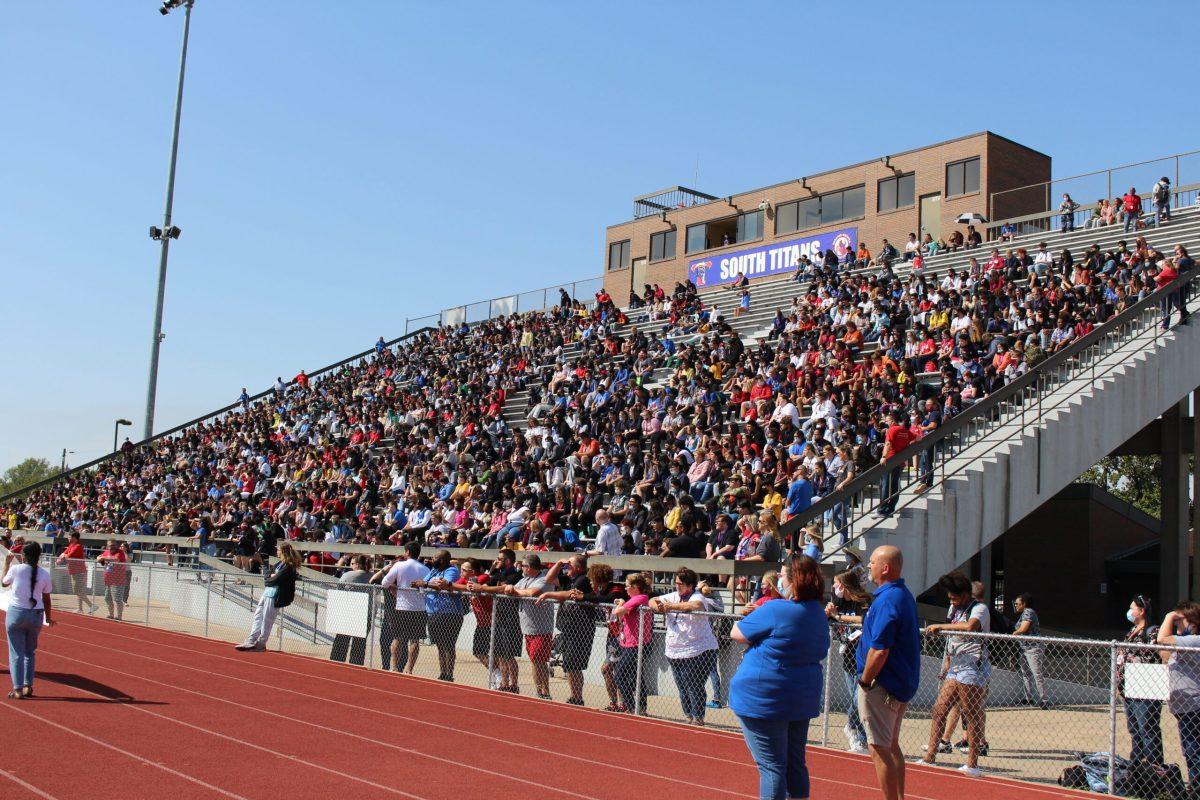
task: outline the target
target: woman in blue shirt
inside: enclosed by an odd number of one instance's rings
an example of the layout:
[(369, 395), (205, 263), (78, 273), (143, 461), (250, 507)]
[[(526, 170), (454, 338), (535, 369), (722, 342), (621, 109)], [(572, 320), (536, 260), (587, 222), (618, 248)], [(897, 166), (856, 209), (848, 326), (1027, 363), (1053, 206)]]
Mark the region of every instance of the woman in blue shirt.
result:
[(809, 797), (809, 775), (804, 756), (809, 721), (819, 713), (822, 678), (821, 662), (828, 654), (830, 638), (823, 607), (824, 583), (817, 561), (804, 556), (793, 559), (785, 568), (787, 586), (784, 599), (767, 603), (735, 625), (730, 638), (749, 647), (730, 685), (730, 707), (738, 716), (748, 746), (760, 771), (760, 800), (795, 800)]

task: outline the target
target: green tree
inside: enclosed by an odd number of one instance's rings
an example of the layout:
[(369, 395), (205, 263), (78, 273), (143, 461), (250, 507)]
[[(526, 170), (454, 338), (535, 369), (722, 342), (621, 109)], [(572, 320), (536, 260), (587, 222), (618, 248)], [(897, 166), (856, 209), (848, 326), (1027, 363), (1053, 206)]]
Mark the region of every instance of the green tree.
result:
[(1079, 481), (1098, 484), (1119, 498), (1158, 519), (1161, 509), (1160, 456), (1108, 456), (1080, 476)]
[(59, 470), (46, 459), (34, 458), (28, 458), (17, 465), (6, 470), (0, 478), (0, 496), (4, 496), (17, 491), (58, 474)]

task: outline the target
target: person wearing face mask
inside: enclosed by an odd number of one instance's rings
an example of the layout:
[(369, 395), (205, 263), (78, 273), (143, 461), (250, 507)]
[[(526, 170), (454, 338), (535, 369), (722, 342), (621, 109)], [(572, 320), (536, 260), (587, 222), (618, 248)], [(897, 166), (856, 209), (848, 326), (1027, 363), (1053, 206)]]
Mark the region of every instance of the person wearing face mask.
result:
[[(945, 655), (940, 675), (942, 686), (931, 713), (932, 723), (925, 757), (918, 763), (933, 764), (940, 750), (941, 736), (952, 708), (958, 706), (966, 729), (967, 760), (957, 771), (972, 777), (980, 777), (978, 763), (981, 747), (985, 741), (985, 703), (991, 671), (987, 643), (984, 639), (953, 634), (946, 639)], [(990, 632), (990, 614), (987, 605), (973, 598), (971, 580), (958, 571), (940, 577), (938, 585), (948, 596), (951, 602), (946, 623), (926, 626), (926, 633), (931, 634), (943, 632)]]
[(826, 605), (826, 614), (832, 624), (833, 637), (840, 643), (839, 648), (842, 658), (842, 669), (849, 696), (849, 705), (847, 711), (847, 723), (844, 728), (850, 752), (867, 754), (866, 733), (858, 711), (857, 688), (856, 644), (861, 634), (860, 627), (870, 605), (872, 595), (863, 588), (857, 571), (845, 571), (833, 576), (833, 601)]
[[(1123, 699), (1125, 710), (1125, 720), (1131, 743), (1130, 761), (1145, 761), (1155, 764), (1163, 764), (1163, 751), (1161, 725), (1161, 700), (1130, 698), (1125, 695), (1124, 678), (1126, 664), (1134, 663), (1158, 664), (1160, 660), (1156, 650), (1121, 648), (1117, 652), (1117, 692)], [(1150, 645), (1156, 642), (1159, 628), (1153, 621), (1153, 610), (1150, 600), (1141, 594), (1133, 598), (1125, 616), (1132, 626), (1123, 639), (1130, 644)]]
[(678, 570), (675, 577), (675, 591), (649, 601), (651, 610), (664, 615), (666, 624), (665, 654), (679, 692), (681, 706), (689, 724), (704, 726), (706, 705), (706, 680), (716, 664), (718, 644), (709, 618), (692, 612), (714, 612), (716, 605), (697, 588), (699, 581), (697, 573), (685, 567)]
[(1172, 651), (1168, 663), (1169, 692), (1168, 707), (1177, 720), (1182, 751), (1188, 770), (1188, 784), (1193, 797), (1200, 786), (1200, 603), (1193, 601), (1182, 601), (1163, 619), (1156, 636), (1156, 643), (1185, 649)]

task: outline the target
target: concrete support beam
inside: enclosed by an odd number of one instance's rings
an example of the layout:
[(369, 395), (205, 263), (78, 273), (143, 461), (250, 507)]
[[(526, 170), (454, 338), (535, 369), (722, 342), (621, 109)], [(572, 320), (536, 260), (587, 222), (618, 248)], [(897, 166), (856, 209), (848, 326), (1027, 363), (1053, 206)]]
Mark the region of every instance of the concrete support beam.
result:
[[(1162, 434), (1161, 427), (1162, 423), (1161, 419), (1156, 419), (1112, 452), (1113, 456), (1127, 455), (1140, 456), (1150, 456), (1159, 454)], [(1182, 419), (1183, 443), (1183, 453), (1188, 454), (1195, 453), (1195, 435), (1196, 429), (1194, 416)]]
[(1187, 598), (1190, 590), (1189, 558), (1190, 554), (1188, 515), (1189, 502), (1187, 460), (1182, 448), (1183, 438), (1182, 421), (1187, 411), (1187, 398), (1167, 409), (1161, 419), (1161, 480), (1160, 611), (1170, 610), (1181, 600)]

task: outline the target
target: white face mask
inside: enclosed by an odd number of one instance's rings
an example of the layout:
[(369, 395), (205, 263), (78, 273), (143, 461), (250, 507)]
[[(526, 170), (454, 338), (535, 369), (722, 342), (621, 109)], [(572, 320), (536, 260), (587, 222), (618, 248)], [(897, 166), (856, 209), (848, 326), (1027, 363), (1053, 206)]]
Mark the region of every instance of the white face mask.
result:
[(844, 599), (845, 593), (843, 587), (839, 584), (835, 584), (833, 590), (835, 596), (840, 599)]

